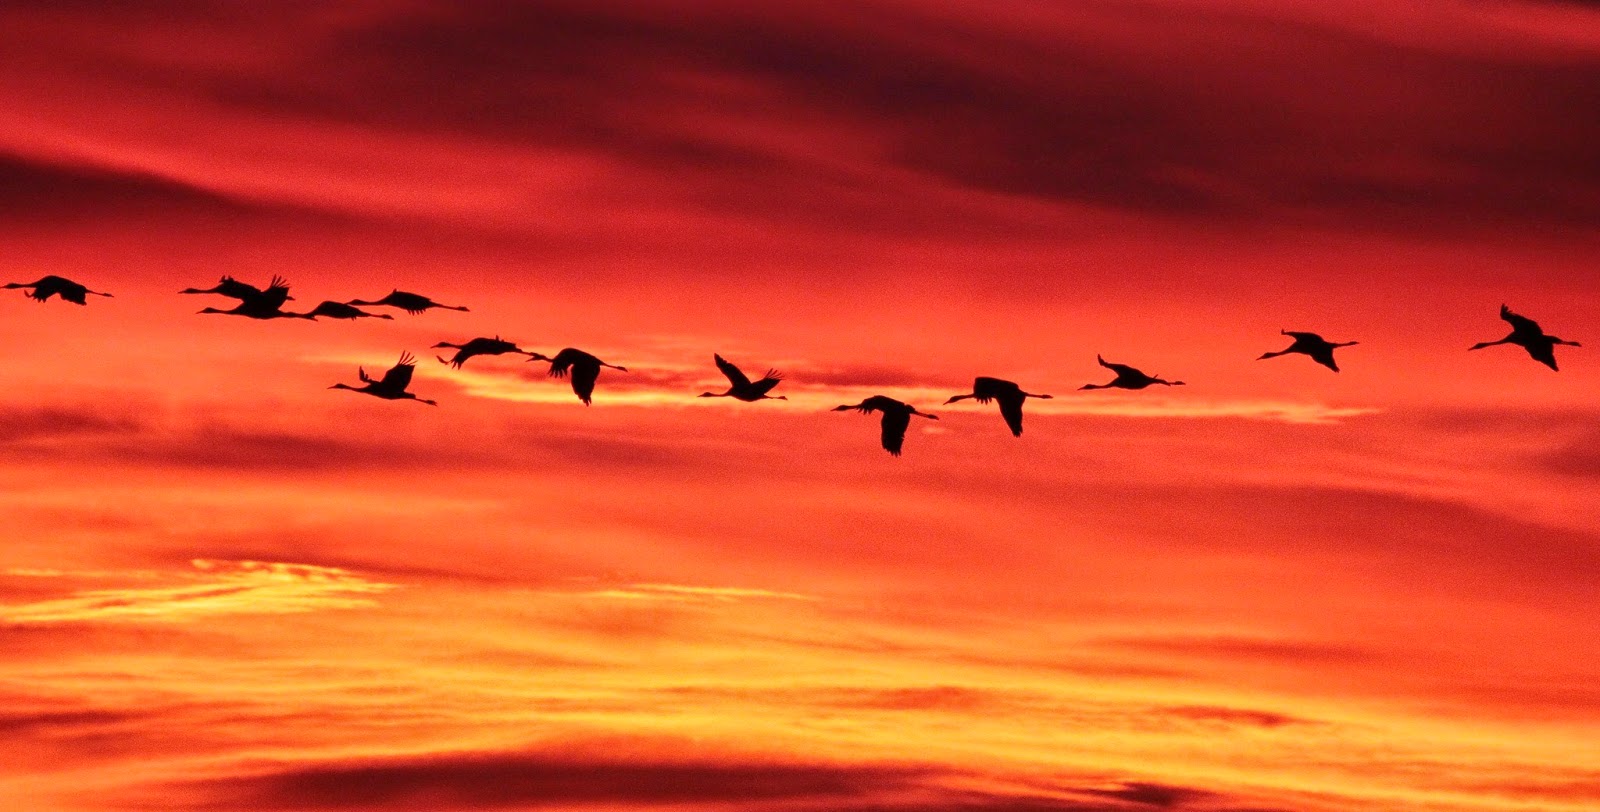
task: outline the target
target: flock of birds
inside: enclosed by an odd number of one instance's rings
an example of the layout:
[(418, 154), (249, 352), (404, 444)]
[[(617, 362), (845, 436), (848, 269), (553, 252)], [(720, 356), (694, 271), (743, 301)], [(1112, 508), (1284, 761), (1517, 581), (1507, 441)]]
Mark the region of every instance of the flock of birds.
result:
[[(468, 312), (468, 307), (440, 304), (425, 296), (396, 289), (376, 300), (324, 301), (306, 313), (287, 312), (281, 308), (292, 299), (286, 279), (274, 276), (265, 290), (225, 275), (214, 288), (185, 288), (181, 294), (216, 294), (240, 301), (233, 309), (204, 308), (198, 313), (241, 316), (261, 320), (288, 318), (314, 320), (320, 318), (347, 319), (370, 318), (392, 319), (392, 315), (362, 311), (359, 307), (392, 307), (416, 316), (434, 308)], [(548, 361), (551, 377), (568, 377), (578, 400), (589, 406), (601, 368), (628, 371), (576, 348), (565, 348), (552, 357), (525, 350), (498, 337), (477, 337), (463, 343), (438, 342), (434, 349), (456, 349), (452, 359), (436, 356), (439, 361), (459, 370), (471, 357), (519, 354), (528, 356), (528, 361)], [(1553, 347), (1581, 345), (1545, 333), (1536, 322), (1501, 305), (1500, 318), (1511, 325), (1511, 332), (1502, 339), (1474, 344), (1469, 351), (1502, 344), (1521, 346), (1536, 361), (1558, 371)], [(1027, 398), (1050, 399), (1052, 395), (1027, 392), (1014, 382), (990, 377), (977, 377), (970, 393), (951, 396), (946, 405), (970, 398), (981, 404), (996, 403), (1014, 437), (1022, 434), (1022, 406)], [(833, 410), (881, 414), (881, 442), (884, 449), (898, 457), (912, 416), (939, 419), (901, 401), (880, 394)], [(388, 400), (410, 400), (436, 406), (436, 401), (421, 398), (409, 391), (415, 367), (415, 356), (407, 352), (379, 379), (358, 368), (360, 387), (338, 382), (328, 388), (362, 393)], [(769, 369), (760, 379), (752, 380), (736, 366), (715, 353), (715, 364), (730, 383), (722, 393), (704, 392), (698, 397), (731, 397), (744, 402), (787, 399), (769, 394), (783, 379), (777, 371)], [(23, 289), (30, 298), (42, 303), (54, 296), (84, 306), (89, 295), (112, 297), (60, 276), (49, 275), (31, 283), (8, 283), (3, 289)], [(1257, 360), (1299, 353), (1338, 373), (1333, 351), (1359, 342), (1329, 342), (1316, 333), (1282, 330), (1282, 334), (1294, 340), (1287, 349), (1262, 354)], [(1116, 374), (1109, 383), (1083, 385), (1080, 390), (1115, 388), (1139, 391), (1153, 385), (1182, 386), (1184, 381), (1170, 381), (1124, 364), (1110, 363), (1097, 355), (1098, 364)]]

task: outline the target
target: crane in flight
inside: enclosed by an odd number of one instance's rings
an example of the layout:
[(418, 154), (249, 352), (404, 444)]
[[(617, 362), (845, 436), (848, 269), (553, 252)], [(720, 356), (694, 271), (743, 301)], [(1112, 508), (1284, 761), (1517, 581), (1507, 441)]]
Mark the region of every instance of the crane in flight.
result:
[(435, 308), (469, 312), (469, 308), (462, 306), (453, 306), (436, 303), (428, 297), (419, 294), (401, 291), (395, 289), (381, 299), (371, 301), (351, 300), (345, 304), (357, 306), (388, 306), (400, 309), (412, 315), (418, 315), (429, 309)]
[(1139, 390), (1151, 385), (1182, 386), (1184, 381), (1167, 381), (1157, 376), (1149, 375), (1133, 367), (1121, 364), (1109, 363), (1097, 354), (1097, 361), (1101, 366), (1116, 372), (1116, 378), (1107, 384), (1087, 384), (1079, 388), (1085, 390), (1112, 388)]
[(945, 405), (953, 404), (961, 400), (971, 398), (982, 404), (997, 401), (1002, 415), (1014, 436), (1020, 437), (1022, 432), (1023, 404), (1026, 398), (1051, 399), (1051, 395), (1024, 392), (1017, 383), (990, 377), (977, 377), (974, 381), (972, 393), (953, 396), (946, 401)]
[(1502, 303), (1500, 318), (1512, 325), (1512, 331), (1506, 337), (1496, 341), (1481, 342), (1470, 347), (1469, 351), (1501, 344), (1513, 344), (1523, 347), (1532, 358), (1554, 370), (1559, 371), (1553, 350), (1555, 345), (1580, 346), (1579, 342), (1565, 340), (1546, 334), (1534, 320), (1515, 313)]
[(365, 372), (363, 367), (358, 367), (358, 375), (364, 385), (360, 387), (339, 383), (332, 385), (329, 389), (342, 389), (367, 394), (388, 400), (412, 400), (429, 405), (438, 406), (435, 401), (420, 398), (407, 390), (414, 373), (414, 357), (408, 352), (404, 352), (400, 357), (398, 363), (387, 371), (381, 379), (374, 379)]
[(287, 281), (281, 277), (274, 276), (270, 285), (266, 290), (257, 290), (251, 294), (242, 288), (252, 287), (239, 282), (240, 287), (233, 288), (233, 293), (224, 294), (240, 298), (240, 304), (229, 311), (211, 307), (203, 308), (198, 314), (214, 314), (233, 315), (262, 320), (281, 318), (290, 318), (313, 319), (311, 314), (286, 312), (281, 310), (282, 305), (291, 298)]
[(1333, 351), (1337, 348), (1356, 345), (1357, 341), (1343, 342), (1329, 342), (1316, 333), (1280, 330), (1281, 335), (1293, 337), (1294, 341), (1289, 347), (1281, 351), (1264, 353), (1256, 360), (1263, 360), (1294, 353), (1307, 355), (1317, 363), (1323, 365), (1336, 373), (1340, 371), (1334, 358)]
[(47, 275), (32, 283), (10, 283), (3, 285), (4, 289), (24, 289), (29, 290), (25, 295), (41, 303), (53, 296), (59, 296), (62, 300), (80, 305), (86, 305), (86, 296), (90, 294), (105, 297), (113, 297), (110, 293), (94, 291), (81, 284), (57, 275)]
[(937, 420), (937, 416), (921, 412), (909, 404), (884, 396), (879, 395), (866, 398), (858, 404), (837, 406), (833, 411), (857, 411), (867, 415), (874, 411), (881, 412), (881, 443), (884, 449), (896, 457), (900, 456), (911, 415)]
[[(256, 286), (240, 281), (231, 276), (224, 275), (217, 285), (210, 289), (187, 288), (178, 292), (182, 294), (218, 294), (243, 301), (262, 296), (264, 291)], [(275, 275), (268, 287), (282, 284), (282, 278)], [(293, 300), (293, 296), (286, 296), (285, 301)]]
[(786, 396), (772, 396), (767, 394), (781, 382), (783, 376), (774, 369), (769, 369), (761, 379), (752, 381), (735, 365), (727, 361), (718, 354), (714, 354), (714, 360), (718, 368), (728, 379), (730, 383), (728, 390), (722, 393), (705, 392), (697, 396), (702, 398), (721, 397), (731, 397), (746, 402), (753, 402), (763, 399), (787, 400)]
[(433, 348), (452, 348), (458, 350), (450, 360), (437, 356), (435, 357), (441, 362), (459, 370), (470, 358), (480, 355), (499, 355), (511, 353), (533, 356), (538, 355), (522, 349), (512, 342), (504, 340), (497, 336), (493, 338), (481, 337), (474, 338), (464, 343), (438, 342)]
[(601, 367), (606, 367), (624, 372), (628, 371), (625, 367), (609, 364), (588, 353), (571, 347), (563, 349), (553, 358), (537, 353), (530, 353), (529, 361), (546, 361), (551, 364), (549, 375), (553, 377), (566, 377), (571, 372), (571, 385), (574, 392), (585, 405), (591, 405), (592, 395)]

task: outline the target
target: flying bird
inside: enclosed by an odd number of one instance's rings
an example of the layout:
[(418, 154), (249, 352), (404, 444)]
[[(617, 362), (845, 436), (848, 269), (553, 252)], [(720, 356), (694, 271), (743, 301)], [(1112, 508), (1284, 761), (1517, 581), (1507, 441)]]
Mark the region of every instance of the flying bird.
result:
[(718, 354), (714, 354), (714, 360), (718, 368), (728, 379), (730, 383), (729, 389), (722, 393), (704, 392), (697, 397), (732, 397), (745, 402), (753, 402), (762, 399), (786, 400), (786, 396), (771, 396), (767, 394), (781, 382), (783, 376), (775, 370), (769, 369), (761, 379), (753, 382), (737, 367), (723, 358)]
[(948, 405), (971, 397), (981, 404), (986, 404), (993, 400), (998, 401), (1002, 415), (1014, 436), (1020, 437), (1022, 430), (1022, 407), (1026, 398), (1051, 399), (1052, 395), (1028, 393), (1024, 391), (1014, 382), (988, 377), (977, 377), (974, 381), (972, 392), (951, 397), (944, 404)]
[(626, 372), (626, 367), (609, 364), (588, 353), (572, 348), (563, 348), (553, 359), (538, 353), (530, 353), (529, 361), (547, 361), (551, 364), (549, 375), (553, 377), (565, 377), (571, 371), (571, 385), (574, 392), (585, 405), (590, 405), (594, 387), (601, 367), (607, 367)]
[(506, 341), (497, 336), (493, 338), (479, 337), (460, 344), (444, 342), (436, 343), (432, 348), (453, 348), (459, 351), (448, 361), (442, 357), (436, 356), (439, 361), (459, 369), (472, 357), (480, 355), (499, 355), (511, 353), (533, 356), (538, 355), (522, 349), (512, 342)]
[(4, 289), (32, 289), (25, 295), (41, 303), (58, 294), (62, 300), (86, 306), (86, 295), (91, 294), (110, 298), (113, 294), (93, 291), (76, 282), (57, 275), (47, 275), (32, 283), (10, 283), (3, 285)]
[(1323, 365), (1336, 373), (1340, 371), (1332, 354), (1335, 348), (1357, 345), (1356, 341), (1344, 342), (1328, 342), (1316, 333), (1279, 330), (1282, 335), (1294, 337), (1291, 346), (1282, 351), (1265, 353), (1256, 360), (1263, 360), (1288, 354), (1297, 353), (1309, 356), (1317, 363)]
[[(182, 294), (217, 294), (241, 300), (247, 300), (262, 296), (265, 291), (250, 284), (241, 282), (230, 276), (222, 276), (217, 285), (209, 289), (187, 288), (178, 292)], [(270, 286), (277, 286), (284, 283), (281, 277), (273, 276)], [(294, 298), (286, 296), (284, 300), (291, 300)]]
[(335, 301), (324, 301), (306, 315), (311, 318), (324, 317), (338, 319), (378, 318), (392, 320), (392, 316), (385, 314), (368, 313), (348, 304)]
[(1105, 362), (1103, 358), (1097, 355), (1097, 360), (1100, 365), (1115, 372), (1117, 378), (1106, 384), (1087, 384), (1079, 388), (1085, 390), (1112, 388), (1120, 388), (1132, 390), (1139, 390), (1154, 384), (1170, 386), (1184, 386), (1184, 381), (1169, 381), (1150, 375), (1130, 366)]
[(1497, 341), (1481, 342), (1472, 346), (1468, 350), (1476, 350), (1490, 346), (1509, 343), (1523, 347), (1532, 358), (1559, 372), (1553, 351), (1554, 345), (1581, 346), (1578, 342), (1565, 340), (1545, 334), (1540, 326), (1533, 320), (1515, 313), (1503, 304), (1500, 311), (1500, 318), (1512, 325), (1512, 332), (1507, 336)]
[(910, 417), (914, 415), (937, 420), (937, 416), (920, 412), (910, 405), (882, 395), (867, 398), (858, 404), (837, 406), (833, 411), (847, 411), (854, 410), (866, 414), (877, 411), (882, 413), (881, 424), (881, 442), (884, 449), (896, 457), (900, 456), (906, 432), (910, 423)]
[(330, 389), (341, 389), (363, 393), (389, 400), (412, 400), (437, 407), (436, 401), (423, 399), (410, 392), (406, 391), (412, 379), (415, 367), (413, 356), (408, 352), (404, 352), (396, 365), (387, 371), (381, 380), (370, 377), (362, 368), (358, 366), (358, 375), (364, 386), (356, 387), (341, 383), (334, 384)]
[(469, 312), (469, 308), (462, 306), (452, 306), (437, 303), (425, 296), (396, 289), (389, 294), (378, 300), (373, 301), (351, 300), (345, 304), (360, 306), (391, 306), (402, 310), (412, 315), (418, 315), (431, 308), (447, 309), (465, 312)]
[[(313, 315), (306, 313), (289, 313), (281, 310), (282, 305), (289, 300), (289, 287), (287, 281), (281, 277), (274, 276), (271, 284), (267, 289), (240, 296), (240, 304), (229, 311), (211, 307), (203, 308), (198, 314), (212, 314), (235, 315), (256, 319), (294, 318), (313, 319)], [(245, 293), (242, 287), (253, 287), (240, 283), (241, 287), (233, 289), (238, 293)]]

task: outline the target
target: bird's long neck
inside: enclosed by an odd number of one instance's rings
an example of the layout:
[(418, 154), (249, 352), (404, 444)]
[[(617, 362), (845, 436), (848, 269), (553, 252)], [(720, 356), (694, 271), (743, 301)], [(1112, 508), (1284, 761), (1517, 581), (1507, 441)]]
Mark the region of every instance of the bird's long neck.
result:
[(1052, 395), (1048, 394), (1039, 394), (1023, 392), (1024, 398), (1048, 399), (1052, 399)]
[(732, 390), (730, 389), (729, 391), (722, 393), (705, 392), (699, 395), (699, 397), (728, 397), (732, 396)]
[(1112, 388), (1115, 384), (1091, 384), (1082, 385), (1081, 390), (1095, 390), (1107, 388)]

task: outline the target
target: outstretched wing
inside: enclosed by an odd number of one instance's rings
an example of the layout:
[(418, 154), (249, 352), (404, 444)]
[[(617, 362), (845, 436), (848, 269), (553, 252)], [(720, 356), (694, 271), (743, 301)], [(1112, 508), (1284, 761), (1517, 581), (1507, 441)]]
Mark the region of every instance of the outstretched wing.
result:
[(1014, 436), (1020, 436), (1022, 432), (1022, 410), (1024, 399), (1020, 397), (1000, 396), (998, 400), (1001, 413)]
[(1330, 369), (1335, 372), (1340, 372), (1333, 354), (1333, 348), (1331, 345), (1323, 344), (1315, 347), (1308, 353), (1314, 361)]
[(1524, 346), (1531, 357), (1555, 371), (1559, 371), (1553, 352), (1553, 343), (1546, 340), (1532, 343)]
[(896, 456), (900, 456), (905, 436), (910, 422), (910, 412), (901, 410), (884, 410), (881, 422), (881, 440), (883, 448)]
[(599, 372), (599, 364), (584, 363), (573, 365), (571, 369), (571, 384), (574, 392), (585, 405), (589, 405)]
[(1124, 378), (1128, 377), (1137, 378), (1141, 378), (1146, 377), (1142, 371), (1127, 365), (1107, 362), (1097, 357), (1101, 366), (1114, 371), (1119, 378)]
[(258, 301), (263, 305), (273, 310), (279, 309), (288, 299), (289, 287), (286, 279), (278, 276), (274, 276), (269, 287), (261, 293)]
[(238, 280), (230, 276), (223, 276), (214, 290), (219, 294), (240, 300), (245, 301), (262, 296), (263, 291), (255, 286)]
[(757, 395), (765, 395), (781, 382), (782, 376), (777, 371), (769, 369), (765, 376), (752, 384), (751, 389)]
[(400, 361), (385, 374), (380, 384), (381, 388), (397, 393), (405, 391), (412, 379), (414, 371), (414, 359), (408, 352), (401, 356)]
[(738, 388), (748, 387), (751, 383), (747, 376), (737, 367), (724, 359), (718, 354), (714, 354), (714, 359), (718, 368), (729, 380), (733, 387)]
[(1512, 326), (1514, 332), (1520, 334), (1543, 335), (1543, 329), (1533, 320), (1510, 311), (1506, 305), (1502, 305), (1500, 317)]
[(1307, 332), (1291, 331), (1283, 330), (1282, 333), (1295, 339), (1297, 343), (1322, 344), (1327, 342), (1318, 334)]
[(553, 377), (565, 377), (575, 361), (579, 359), (579, 351), (572, 348), (565, 348), (558, 352), (550, 361), (551, 366), (548, 374)]

